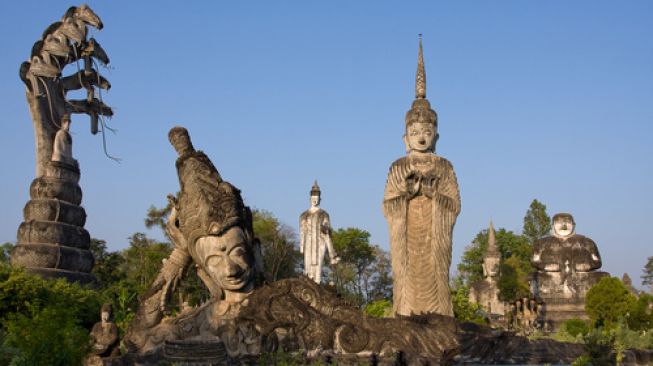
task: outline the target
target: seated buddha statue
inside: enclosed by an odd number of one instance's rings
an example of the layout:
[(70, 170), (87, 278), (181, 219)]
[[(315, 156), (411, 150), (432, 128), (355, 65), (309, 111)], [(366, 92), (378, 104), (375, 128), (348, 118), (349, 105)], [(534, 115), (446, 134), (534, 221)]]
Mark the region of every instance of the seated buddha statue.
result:
[(602, 264), (598, 249), (594, 241), (587, 237), (575, 233), (575, 222), (571, 214), (565, 213), (557, 213), (552, 220), (552, 234), (534, 241), (532, 263), (538, 272), (538, 285), (540, 294), (559, 293), (566, 297), (581, 296), (604, 274), (600, 272), (595, 272)]

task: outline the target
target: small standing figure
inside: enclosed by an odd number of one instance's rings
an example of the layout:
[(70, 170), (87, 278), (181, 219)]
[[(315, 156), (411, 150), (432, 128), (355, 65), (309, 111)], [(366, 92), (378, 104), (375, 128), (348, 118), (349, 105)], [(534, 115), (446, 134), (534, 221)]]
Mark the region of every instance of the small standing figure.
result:
[(321, 199), (321, 192), (316, 180), (310, 192), (310, 199), (311, 207), (300, 215), (300, 252), (304, 254), (304, 274), (317, 283), (321, 283), (322, 271), (322, 267), (326, 251), (328, 250), (331, 264), (333, 265), (338, 263), (339, 259), (333, 247), (331, 237), (331, 228), (329, 216), (327, 212), (319, 207)]
[(73, 158), (72, 151), (72, 138), (69, 132), (70, 124), (70, 114), (65, 114), (62, 118), (60, 128), (55, 135), (53, 146), (52, 160), (55, 161), (66, 163), (77, 166), (77, 161)]
[(101, 311), (101, 321), (96, 323), (92, 329), (90, 335), (92, 343), (91, 350), (91, 355), (85, 360), (84, 364), (88, 366), (93, 365), (102, 365), (101, 358), (115, 356), (119, 356), (118, 341), (118, 329), (115, 323), (112, 322), (112, 308), (111, 304), (103, 304)]

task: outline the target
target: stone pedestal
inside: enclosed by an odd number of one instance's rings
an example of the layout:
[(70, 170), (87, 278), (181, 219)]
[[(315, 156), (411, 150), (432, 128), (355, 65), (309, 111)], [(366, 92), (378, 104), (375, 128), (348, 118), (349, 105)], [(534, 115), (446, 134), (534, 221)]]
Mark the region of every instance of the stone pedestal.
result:
[(90, 273), (95, 262), (89, 249), (90, 243), (90, 235), (83, 227), (86, 220), (85, 210), (81, 206), (82, 192), (79, 186), (80, 171), (77, 165), (63, 162), (51, 161), (46, 164), (45, 175), (35, 178), (30, 187), (30, 199), (24, 209), (24, 220), (19, 227), (17, 237), (17, 244), (12, 253), (12, 265), (25, 267), (29, 271), (47, 278), (65, 278), (70, 281), (85, 283), (95, 282), (95, 277)]
[(558, 329), (562, 323), (568, 320), (573, 319), (590, 320), (585, 311), (585, 298), (587, 291), (603, 277), (610, 275), (605, 272), (595, 271), (597, 272), (573, 273), (568, 279), (560, 278), (565, 276), (561, 273), (537, 272), (534, 275), (534, 290), (536, 296), (543, 304), (539, 314), (539, 321), (543, 324), (544, 330), (552, 331)]

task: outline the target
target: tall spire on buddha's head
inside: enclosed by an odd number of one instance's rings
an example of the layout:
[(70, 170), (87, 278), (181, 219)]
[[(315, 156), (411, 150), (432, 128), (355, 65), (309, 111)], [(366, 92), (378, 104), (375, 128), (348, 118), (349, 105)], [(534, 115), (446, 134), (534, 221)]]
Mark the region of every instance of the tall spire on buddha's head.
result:
[(416, 75), (415, 92), (415, 97), (418, 99), (426, 99), (426, 76), (423, 56), (422, 35), (423, 34), (419, 34), (419, 41), (418, 62)]
[(492, 220), (490, 220), (489, 228), (488, 233), (488, 244), (487, 253), (490, 254), (498, 253), (498, 250), (496, 246), (495, 233)]
[(437, 129), (437, 113), (432, 109), (430, 104), (426, 97), (426, 77), (423, 54), (422, 35), (420, 34), (419, 39), (418, 62), (417, 67), (415, 89), (415, 100), (413, 101), (411, 109), (407, 112), (405, 122), (407, 126), (413, 123), (429, 123), (435, 125)]

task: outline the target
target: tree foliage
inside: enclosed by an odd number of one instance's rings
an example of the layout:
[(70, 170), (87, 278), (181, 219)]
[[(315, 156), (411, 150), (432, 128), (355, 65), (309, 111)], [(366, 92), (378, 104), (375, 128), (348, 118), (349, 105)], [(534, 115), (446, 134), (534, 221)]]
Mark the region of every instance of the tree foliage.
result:
[(301, 258), (295, 233), (292, 228), (280, 222), (271, 212), (263, 210), (255, 210), (253, 213), (253, 225), (255, 236), (260, 240), (265, 274), (265, 278), (270, 281), (276, 281), (280, 279), (293, 277), (297, 276)]
[(84, 288), (74, 283), (69, 283), (64, 280), (47, 280), (35, 275), (29, 274), (18, 268), (12, 268), (6, 264), (0, 264), (0, 332), (5, 334), (3, 342), (4, 349), (9, 351), (12, 365), (74, 365), (80, 363), (87, 350), (88, 340), (88, 330), (99, 318), (101, 297), (97, 291)]
[[(499, 271), (498, 284), (500, 291), (500, 298), (505, 301), (512, 301), (519, 297), (527, 296), (529, 292), (528, 278), (533, 269), (530, 261), (532, 254), (532, 246), (525, 237), (500, 227), (495, 233), (496, 244), (501, 255), (501, 259)], [(487, 250), (488, 242), (488, 229), (478, 233), (471, 245), (467, 247), (457, 268), (464, 285), (468, 287), (475, 282), (483, 279), (483, 258)]]
[(648, 256), (647, 262), (643, 270), (643, 273), (641, 277), (642, 279), (642, 285), (646, 286), (647, 285), (653, 285), (653, 256), (649, 257)]
[(365, 314), (371, 317), (380, 318), (387, 317), (391, 317), (393, 313), (391, 300), (386, 299), (375, 300), (370, 302), (365, 306), (363, 310)]
[(387, 296), (391, 283), (390, 267), (389, 258), (382, 249), (369, 243), (370, 233), (364, 230), (350, 227), (335, 230), (332, 235), (333, 245), (341, 260), (329, 275), (339, 292), (348, 300), (357, 305), (362, 305), (372, 300), (378, 300)]
[(653, 330), (653, 296), (645, 293), (640, 293), (636, 301), (632, 303), (631, 307), (628, 313), (627, 322), (628, 327), (633, 330), (640, 331)]
[(469, 287), (461, 282), (454, 280), (454, 285), (451, 290), (452, 292), (451, 296), (455, 318), (461, 322), (471, 322), (479, 324), (486, 324), (487, 322), (481, 309), (480, 305), (469, 302)]
[(532, 244), (536, 240), (550, 232), (551, 228), (551, 220), (546, 211), (546, 205), (540, 202), (536, 198), (531, 203), (523, 221), (523, 231), (522, 235)]
[(587, 292), (586, 299), (585, 309), (594, 327), (602, 327), (611, 328), (616, 326), (621, 319), (625, 319), (636, 301), (636, 298), (617, 277), (604, 277)]
[(11, 256), (11, 252), (14, 247), (14, 244), (10, 242), (6, 242), (1, 245), (0, 246), (0, 263), (10, 263)]

